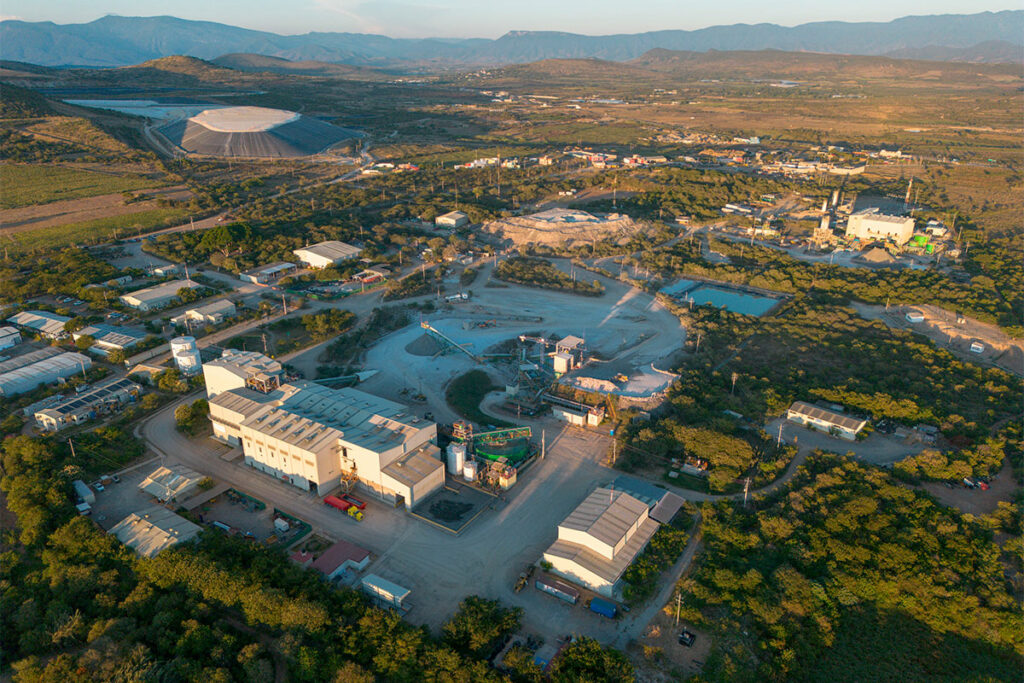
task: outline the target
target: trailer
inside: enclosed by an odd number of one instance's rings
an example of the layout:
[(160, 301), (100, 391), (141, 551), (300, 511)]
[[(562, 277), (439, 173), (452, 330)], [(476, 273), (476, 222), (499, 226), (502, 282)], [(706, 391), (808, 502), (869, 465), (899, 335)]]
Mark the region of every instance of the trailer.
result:
[[(357, 521), (361, 521), (364, 515), (360, 508), (347, 500), (330, 495), (324, 497), (324, 504), (335, 508), (345, 513)], [(362, 504), (365, 508), (365, 503)]]
[(591, 611), (613, 620), (617, 614), (617, 606), (613, 603), (598, 597), (592, 598), (588, 607)]
[(91, 505), (96, 502), (95, 494), (83, 480), (73, 480), (73, 486), (76, 494), (82, 501)]
[(535, 587), (539, 590), (547, 593), (574, 605), (579, 601), (580, 592), (563, 582), (543, 576), (535, 579)]

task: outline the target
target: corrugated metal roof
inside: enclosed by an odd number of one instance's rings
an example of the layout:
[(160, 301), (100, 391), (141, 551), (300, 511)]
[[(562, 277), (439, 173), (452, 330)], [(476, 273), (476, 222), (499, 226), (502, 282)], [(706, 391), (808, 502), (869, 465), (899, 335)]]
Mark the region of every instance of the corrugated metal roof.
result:
[(358, 257), (362, 250), (359, 248), (343, 242), (331, 240), (318, 243), (294, 250), (293, 253), (301, 259), (305, 254), (313, 255), (336, 262)]
[(200, 527), (184, 518), (158, 505), (153, 506), (129, 515), (111, 529), (109, 533), (143, 557), (153, 557), (161, 551), (178, 543), (190, 540), (200, 533)]
[(800, 415), (822, 421), (851, 430), (858, 431), (866, 425), (867, 421), (862, 419), (855, 418), (816, 406), (805, 402), (797, 401), (792, 404), (789, 411)]
[(375, 574), (369, 574), (362, 578), (362, 586), (365, 588), (370, 588), (377, 592), (391, 596), (397, 600), (401, 601), (410, 594), (410, 590)]
[(626, 493), (606, 488), (597, 488), (562, 522), (561, 527), (582, 531), (599, 541), (614, 547), (633, 530), (648, 510), (647, 505)]

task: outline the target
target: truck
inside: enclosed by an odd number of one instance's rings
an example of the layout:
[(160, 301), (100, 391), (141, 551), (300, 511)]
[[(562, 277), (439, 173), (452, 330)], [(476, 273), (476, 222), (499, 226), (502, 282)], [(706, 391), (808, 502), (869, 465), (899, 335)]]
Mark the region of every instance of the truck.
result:
[(352, 506), (357, 508), (360, 510), (364, 510), (366, 507), (366, 503), (360, 499), (356, 497), (349, 494), (343, 494), (341, 498)]
[(591, 611), (613, 620), (617, 614), (617, 606), (613, 603), (607, 600), (597, 597), (591, 599), (588, 607)]
[(73, 480), (73, 486), (76, 494), (81, 501), (92, 505), (97, 501), (94, 493), (84, 481), (80, 480)]
[[(357, 521), (363, 520), (363, 512), (356, 506), (344, 499), (329, 495), (324, 497), (324, 504), (335, 508), (345, 513)], [(362, 504), (365, 508), (365, 503)]]

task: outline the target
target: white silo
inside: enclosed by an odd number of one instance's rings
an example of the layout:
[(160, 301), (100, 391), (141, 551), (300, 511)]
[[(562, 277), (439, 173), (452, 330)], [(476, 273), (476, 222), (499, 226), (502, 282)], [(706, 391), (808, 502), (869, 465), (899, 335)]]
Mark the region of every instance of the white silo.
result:
[(177, 368), (183, 373), (190, 376), (198, 373), (202, 370), (202, 366), (200, 352), (195, 338), (191, 336), (183, 336), (175, 338), (170, 341), (170, 346), (173, 359)]
[(473, 460), (465, 462), (463, 469), (463, 476), (466, 481), (473, 482), (477, 479), (477, 463)]
[(466, 444), (453, 442), (447, 446), (447, 464), (449, 475), (457, 476), (463, 472), (465, 462), (466, 450)]

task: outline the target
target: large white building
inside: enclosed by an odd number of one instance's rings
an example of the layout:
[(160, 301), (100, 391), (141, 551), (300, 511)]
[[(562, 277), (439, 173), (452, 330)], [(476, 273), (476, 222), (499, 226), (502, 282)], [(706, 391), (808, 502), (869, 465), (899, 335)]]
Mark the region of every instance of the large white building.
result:
[(309, 267), (318, 269), (333, 266), (343, 262), (358, 258), (362, 250), (352, 245), (338, 241), (326, 241), (294, 250), (293, 252), (300, 262)]
[(273, 360), (251, 358), (224, 358), (204, 364), (214, 437), (232, 444), (241, 444), (246, 464), (303, 489), (325, 494), (348, 480), (385, 501), (410, 508), (444, 485), (444, 465), (436, 441), (436, 425), (411, 414), (404, 406), (352, 388), (332, 389), (304, 380), (277, 386), (270, 380)]
[(867, 424), (866, 420), (823, 408), (802, 401), (798, 401), (793, 403), (787, 412), (787, 419), (808, 428), (819, 430), (850, 441), (855, 440), (857, 435)]
[(90, 325), (82, 328), (72, 334), (73, 339), (77, 342), (81, 337), (89, 337), (93, 339), (94, 343), (90, 350), (104, 356), (115, 350), (124, 351), (135, 346), (144, 340), (147, 336), (145, 332), (126, 327), (114, 326), (101, 323)]
[(646, 546), (659, 527), (659, 523), (649, 517), (649, 508), (647, 504), (624, 492), (606, 488), (597, 488), (559, 525), (557, 540), (543, 553), (543, 560), (550, 563), (552, 572), (607, 597), (613, 597), (620, 587), (621, 579), (626, 569)]
[(130, 307), (145, 312), (161, 309), (179, 300), (178, 291), (184, 288), (193, 289), (201, 288), (203, 286), (191, 280), (175, 280), (128, 293), (119, 297), (120, 301)]
[(460, 211), (452, 211), (436, 217), (435, 220), (435, 225), (440, 227), (457, 228), (467, 224), (468, 222), (468, 216), (464, 213)]
[(899, 246), (907, 243), (912, 237), (914, 230), (914, 219), (910, 217), (895, 216), (877, 213), (876, 209), (866, 209), (850, 216), (847, 224), (846, 237), (859, 239), (863, 241), (878, 240), (890, 240)]

